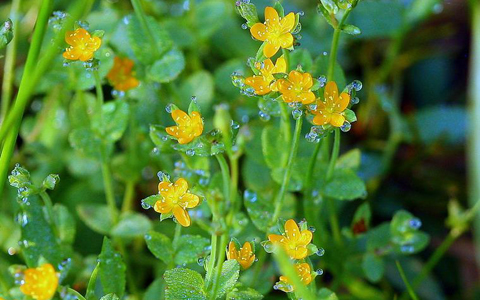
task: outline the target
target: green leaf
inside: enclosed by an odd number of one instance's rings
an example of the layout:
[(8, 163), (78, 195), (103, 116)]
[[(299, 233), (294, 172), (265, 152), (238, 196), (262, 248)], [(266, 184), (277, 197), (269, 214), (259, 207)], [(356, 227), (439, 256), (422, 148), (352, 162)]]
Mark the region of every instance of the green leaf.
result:
[(16, 220), (21, 226), (21, 236), (19, 244), (28, 267), (33, 267), (37, 266), (38, 260), (42, 257), (55, 266), (62, 261), (65, 257), (62, 257), (62, 252), (50, 224), (46, 221), (43, 207), (38, 197), (36, 196), (29, 196), (28, 201), (29, 205), (21, 205), (21, 212), (17, 215)]
[(366, 188), (365, 184), (362, 179), (359, 178), (353, 170), (347, 169), (336, 169), (331, 180), (327, 183), (323, 190), (323, 194), (326, 196), (341, 200), (353, 200), (362, 197), (366, 196)]
[(362, 33), (358, 38), (367, 39), (384, 37), (388, 37), (393, 35), (400, 30), (403, 24), (404, 12), (403, 4), (399, 1), (370, 1), (360, 1), (359, 3), (351, 13), (348, 20), (350, 21), (361, 29)]
[(384, 223), (372, 229), (368, 231), (367, 231), (366, 235), (367, 241), (367, 251), (375, 251), (386, 247), (389, 245), (391, 237), (390, 230), (390, 224), (388, 223)]
[(92, 128), (102, 136), (112, 143), (120, 139), (127, 127), (129, 115), (129, 106), (125, 101), (121, 100), (116, 100), (107, 103), (102, 106), (102, 114), (101, 119), (95, 118), (92, 124)]
[(10, 19), (6, 19), (8, 20), (4, 22), (0, 28), (0, 50), (6, 47), (10, 42), (13, 38), (13, 23)]
[(161, 200), (162, 198), (163, 197), (159, 194), (155, 194), (141, 200), (142, 206), (149, 207), (147, 208), (153, 207), (156, 203), (156, 202)]
[[(239, 277), (240, 267), (237, 261), (232, 259), (233, 260), (228, 260), (223, 263), (222, 269), (218, 284), (219, 287), (216, 299), (222, 299), (225, 295), (228, 292), (234, 287)], [(216, 267), (213, 272), (216, 273), (219, 267)], [(212, 280), (212, 284), (216, 284), (213, 278)]]
[(243, 1), (239, 1), (239, 5), (236, 5), (236, 8), (240, 15), (247, 21), (247, 25), (248, 27), (252, 27), (255, 23), (259, 23), (258, 15), (256, 7), (253, 3), (247, 3)]
[(125, 289), (125, 282), (126, 284), (125, 273), (126, 267), (122, 258), (121, 255), (114, 250), (112, 243), (109, 239), (105, 237), (103, 243), (102, 250), (99, 256), (99, 271), (100, 279), (104, 293), (113, 293), (122, 297), (124, 293)]
[(355, 112), (349, 109), (346, 109), (344, 112), (345, 119), (349, 122), (352, 123), (357, 121), (357, 118)]
[(89, 228), (98, 233), (105, 235), (109, 235), (113, 226), (113, 222), (107, 205), (99, 204), (82, 204), (77, 207), (77, 212), (80, 218)]
[(374, 283), (378, 282), (383, 276), (385, 269), (383, 260), (378, 256), (373, 253), (366, 253), (363, 258), (362, 263), (362, 268), (364, 272), (364, 273), (368, 280)]
[(163, 280), (162, 278), (158, 278), (154, 281), (153, 281), (147, 289), (144, 295), (143, 300), (153, 300), (164, 299), (164, 294), (165, 292)]
[(148, 248), (158, 259), (162, 260), (165, 264), (169, 264), (173, 258), (173, 249), (171, 240), (165, 235), (161, 233), (152, 230), (148, 232), (145, 236), (145, 240)]
[(334, 1), (332, 0), (320, 0), (323, 6), (329, 13), (334, 15), (338, 13), (338, 7)]
[(121, 299), (115, 294), (111, 293), (109, 294), (108, 294), (100, 298), (100, 300), (117, 300)]
[(341, 26), (342, 33), (343, 32), (347, 34), (353, 35), (357, 35), (361, 34), (361, 29), (353, 25), (345, 24)]
[(184, 56), (182, 52), (176, 49), (172, 49), (164, 55), (159, 60), (155, 61), (153, 65), (150, 69), (148, 73), (149, 78), (154, 81), (162, 83), (166, 83), (170, 82), (176, 78), (182, 72), (185, 67), (185, 60)]
[(196, 97), (196, 101), (200, 107), (202, 111), (208, 111), (211, 109), (214, 92), (214, 83), (213, 76), (209, 72), (205, 71), (199, 71), (189, 76), (183, 83), (180, 90), (181, 99), (184, 104), (184, 106), (188, 106), (193, 95)]
[(220, 29), (226, 18), (228, 18), (227, 11), (227, 7), (223, 1), (215, 0), (211, 0), (207, 1), (204, 1), (198, 4), (196, 8), (196, 12), (193, 27), (196, 28), (200, 39), (206, 39), (214, 33), (219, 29)]
[(245, 74), (245, 63), (239, 59), (233, 59), (224, 63), (219, 67), (215, 71), (214, 75), (215, 79), (215, 89), (223, 94), (228, 97), (238, 97), (239, 92), (238, 88), (233, 85), (232, 82), (231, 75), (236, 72), (238, 74)]
[(316, 300), (338, 300), (338, 298), (335, 293), (326, 288), (321, 288), (318, 292)]
[(280, 134), (279, 129), (273, 126), (266, 126), (262, 132), (262, 148), (264, 159), (267, 164), (271, 169), (275, 169), (283, 165), (286, 160), (288, 156), (288, 147), (284, 147), (285, 141), (282, 134)]
[(152, 17), (147, 17), (147, 22), (150, 30), (149, 30), (155, 40), (156, 45), (152, 44), (149, 34), (145, 32), (136, 16), (132, 14), (123, 19), (127, 21), (127, 33), (130, 45), (137, 59), (146, 65), (150, 65), (157, 60), (161, 58), (168, 50), (170, 50), (173, 44), (168, 34), (162, 26)]
[[(325, 75), (328, 71), (329, 61), (329, 57), (330, 56), (321, 54), (315, 59), (313, 68), (312, 69), (312, 73), (316, 76)], [(335, 64), (334, 68), (334, 72), (333, 81), (335, 81), (340, 91), (346, 86), (346, 81), (344, 72), (342, 68), (337, 61)]]
[(150, 125), (150, 130), (149, 135), (152, 141), (157, 147), (159, 151), (163, 153), (167, 152), (173, 152), (172, 147), (172, 146), (174, 142), (166, 132), (164, 126), (160, 125)]
[(261, 294), (257, 291), (251, 288), (245, 287), (236, 287), (228, 293), (226, 297), (226, 300), (259, 300), (263, 299), (263, 295)]
[(56, 203), (53, 208), (54, 214), (54, 220), (58, 233), (58, 235), (61, 241), (67, 244), (72, 244), (74, 241), (76, 230), (75, 224), (75, 220), (67, 208), (64, 205)]
[(133, 238), (144, 235), (150, 230), (152, 226), (150, 220), (145, 216), (139, 213), (133, 212), (127, 212), (129, 213), (122, 214), (118, 223), (112, 228), (111, 233), (112, 236), (120, 237), (125, 238)]
[(208, 251), (206, 250), (209, 245), (209, 239), (205, 238), (198, 235), (182, 235), (178, 240), (178, 244), (175, 251), (175, 264), (180, 265), (197, 262), (199, 258), (204, 257)]
[(274, 209), (273, 207), (273, 203), (260, 197), (256, 193), (252, 191), (246, 190), (244, 193), (244, 204), (247, 210), (248, 214), (250, 218), (253, 223), (260, 231), (267, 232), (269, 228), (270, 222), (272, 218)]
[(429, 145), (439, 141), (444, 142), (450, 145), (460, 145), (466, 140), (467, 130), (467, 113), (465, 108), (460, 106), (451, 106), (447, 107), (443, 106), (433, 106), (431, 107), (423, 108), (417, 111), (414, 116), (414, 124), (421, 142), (425, 145)]
[(310, 72), (313, 66), (313, 59), (310, 53), (307, 49), (301, 48), (297, 48), (299, 49), (296, 49), (290, 53), (289, 63), (290, 69), (296, 69), (299, 64), (302, 68), (302, 70), (306, 72)]
[(58, 174), (49, 174), (44, 180), (42, 183), (42, 187), (46, 189), (53, 190), (58, 182), (60, 181), (60, 178)]
[(165, 292), (165, 299), (168, 300), (189, 299), (190, 300), (203, 300), (207, 299), (206, 295), (203, 289), (204, 285), (204, 281), (202, 277), (199, 273), (189, 269), (181, 268), (176, 268), (171, 270), (167, 270), (164, 275), (166, 285)]
[(69, 138), (70, 145), (76, 150), (80, 152), (89, 157), (96, 158), (100, 158), (100, 154), (101, 140), (97, 137), (93, 131), (87, 128), (81, 128), (79, 129), (75, 129), (70, 133)]
[(361, 161), (361, 151), (357, 148), (358, 149), (353, 149), (345, 153), (338, 158), (337, 162), (335, 167), (340, 169), (341, 168), (356, 170), (360, 167)]
[(368, 230), (371, 218), (371, 211), (370, 206), (368, 202), (366, 202), (361, 205), (360, 205), (356, 211), (352, 220), (352, 224), (354, 224), (363, 220), (364, 223)]

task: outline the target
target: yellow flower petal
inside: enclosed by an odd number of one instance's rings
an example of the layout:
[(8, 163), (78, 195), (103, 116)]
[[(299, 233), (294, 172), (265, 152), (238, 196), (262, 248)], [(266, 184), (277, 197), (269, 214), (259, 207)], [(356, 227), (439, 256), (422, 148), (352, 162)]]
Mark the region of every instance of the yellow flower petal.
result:
[(342, 112), (348, 107), (350, 100), (351, 96), (347, 93), (344, 92), (340, 94), (338, 101), (338, 112)]
[(173, 208), (173, 214), (176, 219), (183, 227), (187, 227), (191, 225), (191, 222), (190, 217), (187, 211), (181, 207), (177, 205), (176, 204)]
[(272, 25), (277, 25), (275, 24), (279, 22), (279, 16), (277, 11), (272, 7), (266, 7), (265, 10), (265, 21), (267, 25), (267, 26)]
[(290, 33), (286, 33), (282, 35), (278, 38), (281, 47), (285, 49), (285, 48), (289, 48), (293, 46), (294, 39), (292, 34)]
[(322, 112), (316, 114), (312, 121), (314, 125), (319, 125), (319, 126), (328, 124), (330, 121), (330, 117)]
[(180, 197), (182, 203), (183, 203), (185, 208), (193, 208), (197, 206), (199, 204), (200, 200), (198, 196), (190, 193), (187, 193)]
[(264, 55), (268, 58), (272, 57), (273, 56), (277, 53), (280, 48), (280, 44), (275, 41), (274, 40), (275, 44), (270, 43), (266, 42), (264, 47), (263, 50)]
[(282, 33), (290, 32), (294, 29), (295, 23), (295, 14), (292, 12), (288, 14), (286, 16), (280, 20), (280, 24)]
[(340, 127), (344, 124), (345, 120), (345, 117), (343, 115), (339, 114), (332, 114), (331, 121), (330, 120), (331, 125), (336, 127)]
[(283, 55), (277, 59), (273, 73), (285, 73), (287, 70), (286, 60)]
[(261, 23), (255, 23), (250, 29), (250, 31), (253, 37), (258, 40), (263, 41), (265, 41), (267, 33), (267, 29), (265, 25)]
[(299, 228), (297, 224), (293, 219), (289, 219), (285, 224), (285, 233), (288, 238), (292, 240), (296, 240), (300, 238), (300, 233)]

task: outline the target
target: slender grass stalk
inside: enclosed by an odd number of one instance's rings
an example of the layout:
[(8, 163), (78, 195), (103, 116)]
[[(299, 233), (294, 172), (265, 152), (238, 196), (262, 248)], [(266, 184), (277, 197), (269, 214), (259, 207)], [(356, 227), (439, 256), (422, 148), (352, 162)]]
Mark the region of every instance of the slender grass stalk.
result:
[(63, 27), (56, 36), (53, 42), (49, 45), (41, 59), (38, 62), (38, 56), (45, 32), (53, 1), (49, 0), (44, 0), (41, 8), (32, 39), (32, 43), (29, 50), (24, 71), (15, 102), (12, 109), (7, 115), (0, 129), (0, 141), (5, 141), (0, 159), (0, 195), (2, 195), (10, 161), (12, 157), (16, 141), (24, 111), (38, 82), (44, 74), (50, 67), (53, 60), (58, 54), (58, 49), (63, 42), (66, 30), (72, 27), (74, 22), (85, 12), (87, 7), (91, 7), (93, 0), (78, 0), (73, 4), (68, 12), (71, 17), (66, 20)]
[(271, 224), (275, 223), (279, 217), (282, 208), (284, 204), (284, 200), (288, 185), (290, 180), (293, 164), (298, 151), (299, 143), (301, 132), (303, 120), (303, 116), (300, 116), (296, 121), (295, 130), (294, 134), (293, 141), (290, 148), (290, 152), (283, 179), (278, 195), (275, 200), (274, 207), (274, 212), (271, 220)]
[(288, 279), (292, 281), (295, 290), (295, 294), (298, 294), (301, 299), (306, 300), (315, 300), (316, 298), (307, 287), (301, 281), (295, 269), (292, 261), (291, 261), (283, 248), (276, 246), (275, 248), (274, 255), (275, 259), (279, 265), (281, 273), (285, 275)]
[[(480, 198), (480, 1), (470, 1), (472, 28), (472, 36), (470, 56), (469, 95), (469, 131), (467, 153), (468, 178), (469, 190), (469, 202), (471, 207), (477, 204)], [(474, 219), (474, 239), (476, 250), (476, 255), (477, 265), (480, 265), (480, 217), (478, 214)]]
[(410, 296), (412, 300), (418, 300), (418, 298), (407, 279), (403, 269), (399, 262), (397, 261), (396, 260), (396, 265), (399, 272), (403, 281)]
[[(223, 232), (221, 236), (216, 255), (216, 269), (212, 268), (210, 273), (214, 273), (212, 278), (210, 278), (211, 282), (211, 290), (210, 299), (215, 300), (218, 292), (219, 286), (219, 280), (221, 275), (223, 264), (225, 260), (225, 251), (228, 241), (228, 228), (230, 224), (227, 223), (227, 228), (223, 228)], [(230, 174), (228, 165), (223, 154), (218, 154), (220, 155), (216, 155), (222, 173), (223, 185), (223, 192), (226, 203), (232, 203), (233, 199), (227, 199), (230, 198)], [(211, 255), (210, 259), (214, 259)], [(214, 237), (212, 236), (212, 242)]]
[(14, 79), (15, 67), (16, 55), (19, 37), (17, 36), (19, 31), (18, 29), (20, 16), (19, 12), (21, 3), (21, 0), (13, 0), (12, 3), (10, 17), (12, 21), (13, 29), (13, 39), (7, 47), (5, 58), (4, 75), (2, 86), (2, 96), (1, 105), (0, 120), (4, 119), (8, 111), (12, 97), (13, 83)]

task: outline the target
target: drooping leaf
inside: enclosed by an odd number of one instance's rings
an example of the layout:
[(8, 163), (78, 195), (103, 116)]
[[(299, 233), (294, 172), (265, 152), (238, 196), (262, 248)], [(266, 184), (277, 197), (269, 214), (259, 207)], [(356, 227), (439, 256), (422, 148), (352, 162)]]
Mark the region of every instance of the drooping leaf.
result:
[(112, 228), (111, 232), (112, 236), (120, 237), (125, 238), (132, 238), (145, 235), (152, 227), (150, 220), (145, 216), (141, 214), (134, 212), (130, 212), (121, 215), (118, 223)]
[(176, 78), (181, 73), (185, 66), (185, 59), (183, 53), (177, 49), (172, 49), (161, 57), (160, 59), (156, 60), (150, 69), (148, 75), (151, 80), (162, 83), (166, 83), (170, 82)]
[(94, 231), (104, 235), (108, 235), (112, 229), (113, 223), (109, 210), (107, 206), (102, 204), (93, 204), (82, 204), (77, 207), (77, 212), (80, 218), (88, 227)]
[(175, 253), (175, 264), (180, 265), (197, 262), (199, 258), (204, 257), (208, 252), (206, 248), (209, 244), (209, 239), (196, 235), (182, 235), (178, 240)]
[(362, 268), (367, 279), (371, 281), (372, 282), (378, 282), (383, 276), (385, 268), (384, 267), (384, 263), (381, 257), (378, 256), (373, 253), (366, 253), (363, 258), (362, 263)]
[(357, 176), (355, 172), (349, 169), (336, 169), (331, 180), (327, 182), (327, 183), (323, 190), (323, 194), (326, 196), (341, 200), (353, 200), (362, 197), (366, 196), (366, 188), (365, 184), (362, 179)]

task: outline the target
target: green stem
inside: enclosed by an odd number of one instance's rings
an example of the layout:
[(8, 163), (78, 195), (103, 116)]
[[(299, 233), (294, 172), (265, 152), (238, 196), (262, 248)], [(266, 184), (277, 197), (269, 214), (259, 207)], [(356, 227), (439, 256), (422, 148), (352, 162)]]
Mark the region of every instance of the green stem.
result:
[(56, 227), (54, 217), (54, 213), (52, 201), (49, 195), (44, 191), (40, 192), (40, 197), (41, 197), (43, 201), (47, 212), (48, 220), (48, 221), (52, 227), (52, 228), (58, 238), (58, 231)]
[[(469, 132), (467, 148), (468, 161), (467, 166), (469, 166), (468, 172), (469, 202), (471, 207), (477, 204), (480, 198), (480, 1), (470, 1), (472, 27), (471, 52), (470, 63), (469, 86), (469, 114)], [(476, 250), (476, 257), (477, 265), (480, 265), (480, 215), (475, 215), (473, 226), (474, 239)]]
[(230, 181), (229, 168), (227, 162), (224, 157), (223, 154), (217, 154), (216, 157), (220, 167), (222, 175), (223, 185), (223, 191), (225, 202), (225, 203), (229, 203), (231, 201), (230, 196)]
[(295, 158), (297, 154), (303, 121), (303, 117), (299, 117), (296, 121), (295, 130), (293, 139), (293, 143), (291, 145), (290, 152), (283, 179), (278, 196), (276, 197), (274, 205), (275, 209), (270, 223), (274, 224), (278, 219), (282, 208), (284, 203), (284, 199), (290, 179), (293, 165)]
[(10, 17), (12, 21), (13, 30), (13, 39), (7, 47), (5, 58), (4, 75), (2, 85), (2, 98), (1, 105), (0, 120), (4, 119), (8, 111), (12, 95), (14, 76), (15, 69), (16, 53), (19, 37), (17, 36), (19, 31), (18, 29), (20, 16), (19, 17), (19, 12), (21, 0), (13, 0), (11, 8)]
[(333, 80), (334, 76), (334, 72), (336, 61), (338, 49), (339, 39), (341, 31), (339, 28), (335, 28), (334, 31), (332, 43), (330, 52), (328, 69), (327, 74), (327, 81), (329, 81)]
[(78, 20), (90, 5), (93, 0), (77, 0), (68, 12), (71, 17), (66, 20), (63, 27), (57, 34), (53, 43), (50, 44), (41, 59), (38, 61), (38, 55), (51, 10), (51, 3), (54, 1), (44, 0), (42, 4), (36, 24), (24, 71), (15, 102), (13, 107), (4, 120), (0, 129), (0, 141), (5, 141), (0, 160), (0, 195), (2, 194), (10, 162), (23, 115), (24, 111), (37, 84), (47, 70), (49, 69), (54, 58), (58, 56), (58, 49), (64, 41), (65, 31), (73, 26), (74, 21)]
[(124, 196), (122, 206), (122, 212), (125, 212), (133, 210), (132, 209), (134, 197), (135, 187), (135, 182), (131, 180), (129, 180), (126, 184)]
[[(281, 124), (282, 132), (284, 136), (285, 144), (287, 147), (291, 145), (291, 139), (292, 141), (291, 132), (291, 127), (290, 114), (289, 114), (287, 106), (285, 102), (281, 101), (280, 103), (279, 101), (281, 112)], [(289, 161), (285, 160), (281, 162), (283, 167)]]
[[(336, 211), (334, 199), (330, 197), (327, 197), (326, 200), (330, 213), (329, 215), (330, 219), (330, 223), (333, 235), (335, 240), (338, 245), (342, 245), (343, 242), (341, 236), (339, 223)], [(339, 154), (340, 142), (340, 132), (339, 127), (335, 129), (334, 143), (330, 160), (326, 176), (326, 180), (327, 182), (332, 178), (336, 163)]]
[(152, 44), (152, 48), (154, 52), (155, 56), (158, 56), (158, 50), (156, 46), (157, 44), (155, 38), (151, 29), (150, 28), (146, 19), (146, 15), (141, 4), (141, 0), (131, 0), (132, 5), (134, 9), (136, 16), (138, 19), (143, 30)]
[(295, 295), (297, 295), (301, 298), (305, 300), (315, 300), (315, 297), (310, 291), (301, 281), (295, 269), (293, 262), (291, 261), (283, 248), (276, 246), (275, 248), (274, 255), (275, 259), (279, 265), (280, 270), (292, 283), (294, 287), (295, 291)]
[(218, 236), (215, 232), (212, 234), (211, 243), (211, 252), (208, 264), (207, 271), (206, 280), (207, 284), (207, 288), (211, 285), (211, 281), (213, 272), (215, 265), (215, 260), (217, 253)]
[(226, 252), (225, 250), (227, 246), (228, 241), (228, 237), (226, 233), (224, 233), (221, 237), (220, 242), (220, 246), (218, 254), (216, 267), (213, 282), (212, 294), (211, 295), (210, 300), (215, 300), (218, 292), (219, 286), (220, 288), (219, 283), (222, 271), (223, 264), (225, 260)]
[[(109, 161), (105, 143), (102, 139), (101, 146), (101, 160), (102, 175), (104, 184), (106, 200), (109, 210), (111, 216), (114, 224), (118, 223), (118, 208), (116, 207), (113, 184), (109, 163)], [(104, 99), (102, 87), (101, 80), (98, 70), (94, 70), (93, 73), (95, 80), (96, 93), (97, 105), (97, 115), (101, 125), (103, 122), (103, 107)]]
[(340, 137), (341, 139), (339, 127), (335, 129), (334, 143), (330, 160), (326, 176), (327, 181), (331, 179), (334, 171), (337, 160), (339, 155), (340, 143)]
[(177, 249), (178, 244), (180, 236), (181, 236), (182, 227), (178, 222), (175, 227), (174, 237), (172, 243), (174, 249)]
[(413, 300), (418, 300), (418, 298), (415, 293), (407, 279), (403, 269), (398, 261), (396, 261), (396, 265), (399, 272), (403, 281), (410, 296)]

